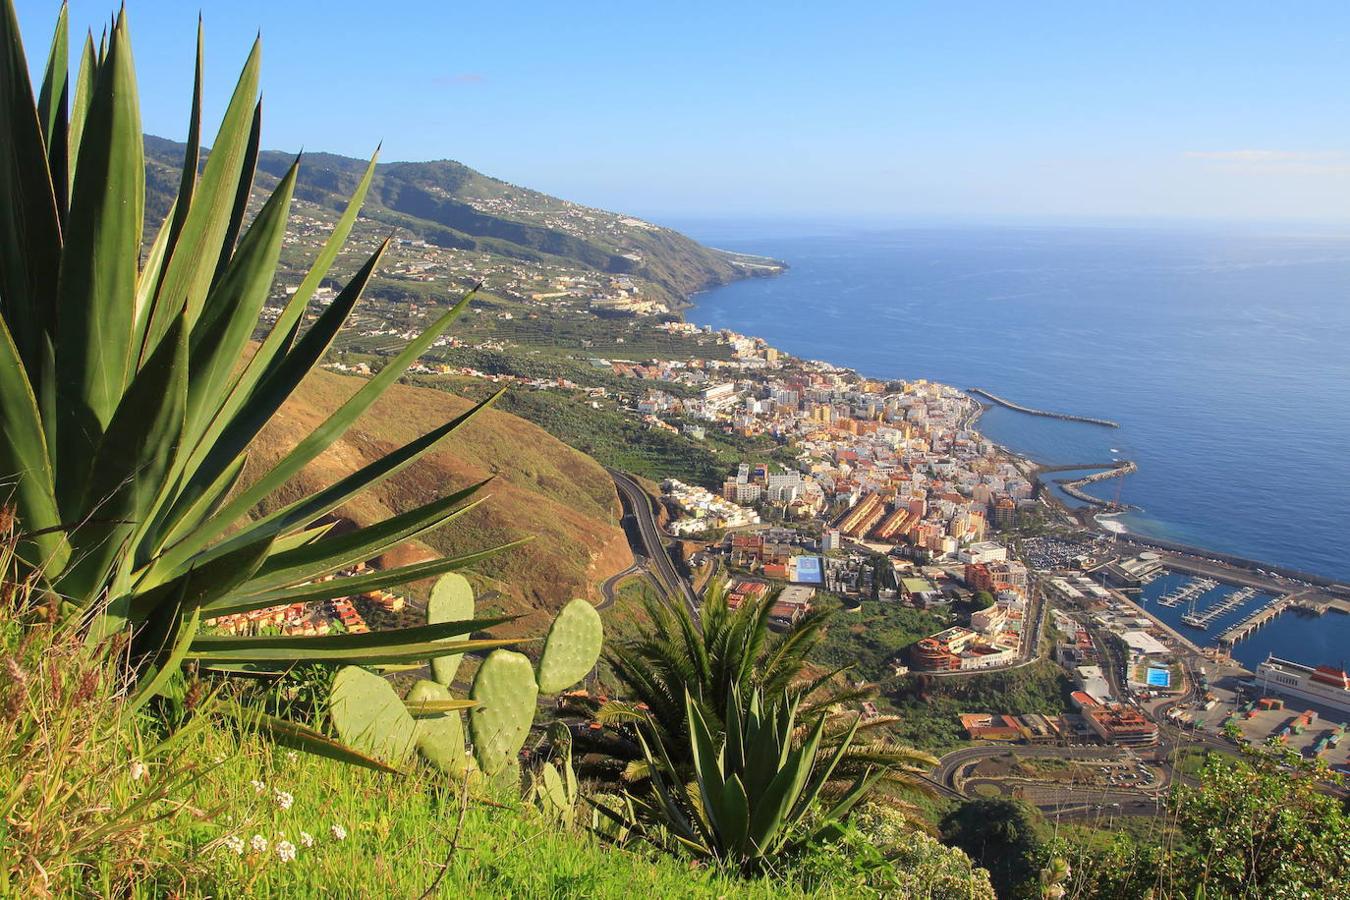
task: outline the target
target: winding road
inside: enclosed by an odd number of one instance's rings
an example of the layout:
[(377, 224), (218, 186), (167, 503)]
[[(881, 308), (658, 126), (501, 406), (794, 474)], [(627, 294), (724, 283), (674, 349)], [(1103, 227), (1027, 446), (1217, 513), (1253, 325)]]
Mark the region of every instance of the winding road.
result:
[(633, 548), (635, 556), (640, 555), (653, 564), (653, 574), (657, 583), (668, 602), (684, 602), (697, 622), (699, 615), (698, 598), (692, 587), (675, 566), (661, 536), (650, 497), (634, 479), (626, 473), (610, 468), (609, 472), (618, 490), (626, 514), (634, 519), (642, 546)]

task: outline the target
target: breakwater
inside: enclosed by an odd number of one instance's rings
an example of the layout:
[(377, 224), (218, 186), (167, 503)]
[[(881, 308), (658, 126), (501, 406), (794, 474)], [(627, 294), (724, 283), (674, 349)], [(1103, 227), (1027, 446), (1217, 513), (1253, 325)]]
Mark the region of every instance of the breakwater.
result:
[(970, 388), (968, 393), (981, 396), (996, 404), (1015, 411), (1030, 415), (1067, 421), (1097, 425), (1112, 428), (1120, 428), (1119, 423), (1108, 419), (1036, 409), (1018, 404), (1001, 397), (981, 388)]
[(1056, 479), (1056, 484), (1067, 494), (1077, 500), (1094, 506), (1116, 510), (1132, 509), (1133, 507), (1097, 497), (1082, 489), (1087, 485), (1106, 480), (1123, 477), (1136, 471), (1138, 467), (1134, 462), (1129, 461), (1078, 479)]

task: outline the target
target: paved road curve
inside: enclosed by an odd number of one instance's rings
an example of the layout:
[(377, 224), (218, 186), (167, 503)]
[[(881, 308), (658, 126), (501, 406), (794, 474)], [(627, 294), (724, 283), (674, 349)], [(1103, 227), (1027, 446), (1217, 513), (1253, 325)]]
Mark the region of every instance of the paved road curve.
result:
[(698, 615), (698, 599), (693, 589), (676, 568), (662, 540), (649, 495), (627, 474), (615, 469), (607, 469), (613, 479), (621, 497), (626, 513), (634, 517), (643, 546), (641, 550), (643, 556), (654, 563), (656, 580), (663, 590), (668, 601), (684, 602), (697, 621)]

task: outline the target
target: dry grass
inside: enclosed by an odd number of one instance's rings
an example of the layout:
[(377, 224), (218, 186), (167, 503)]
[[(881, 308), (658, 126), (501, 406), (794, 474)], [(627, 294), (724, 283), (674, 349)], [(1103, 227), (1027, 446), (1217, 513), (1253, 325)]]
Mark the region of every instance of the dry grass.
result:
[[(518, 623), (519, 633), (535, 633), (572, 597), (598, 598), (599, 582), (632, 564), (631, 554), (619, 523), (619, 503), (609, 476), (595, 461), (520, 418), (488, 409), (416, 464), (356, 498), (338, 512), (363, 526), (493, 476), (484, 505), (452, 525), (427, 535), (424, 542), (441, 555), (470, 553), (529, 535), (532, 542), (475, 568), (481, 591), (496, 590), (501, 596), (498, 610), (530, 617)], [(396, 384), (339, 440), (268, 501), (274, 505), (317, 490), (468, 409), (470, 402), (444, 391)], [(320, 370), (312, 373), (255, 442), (243, 480), (255, 478), (330, 414), (365, 382), (361, 379)]]
[(0, 896), (44, 897), (77, 894), (119, 895), (153, 869), (168, 873), (174, 868), (155, 835), (166, 820), (195, 812), (173, 798), (183, 796), (199, 770), (173, 752), (200, 727), (192, 724), (164, 740), (149, 739), (137, 728), (122, 692), (125, 642), (121, 635), (92, 646), (83, 638), (78, 617), (61, 618), (57, 598), (37, 590), (35, 578), (13, 576), (13, 530), (5, 529), (0, 540), (0, 614), (0, 820)]

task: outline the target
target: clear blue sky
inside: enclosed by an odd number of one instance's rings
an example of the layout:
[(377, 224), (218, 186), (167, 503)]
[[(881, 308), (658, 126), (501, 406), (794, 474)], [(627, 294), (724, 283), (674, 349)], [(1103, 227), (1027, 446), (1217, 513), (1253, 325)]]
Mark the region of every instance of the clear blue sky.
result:
[[(492, 175), (591, 204), (653, 215), (795, 215), (959, 218), (1168, 217), (1347, 220), (1350, 212), (1350, 3), (1340, 2), (913, 2), (637, 3), (203, 0), (207, 40), (208, 130), (213, 128), (255, 31), (263, 32), (264, 145), (276, 149), (318, 148), (362, 157), (383, 139), (385, 160), (455, 158)], [(190, 95), (196, 4), (161, 0), (127, 0), (148, 132), (181, 139)], [(44, 54), (57, 2), (17, 0), (30, 55)], [(71, 23), (79, 30), (101, 23), (114, 6), (109, 0), (74, 0)]]

